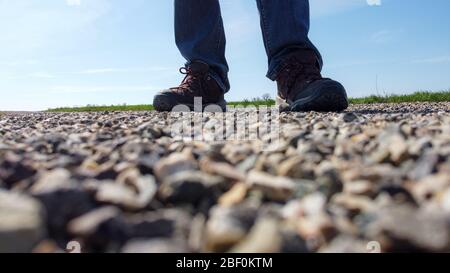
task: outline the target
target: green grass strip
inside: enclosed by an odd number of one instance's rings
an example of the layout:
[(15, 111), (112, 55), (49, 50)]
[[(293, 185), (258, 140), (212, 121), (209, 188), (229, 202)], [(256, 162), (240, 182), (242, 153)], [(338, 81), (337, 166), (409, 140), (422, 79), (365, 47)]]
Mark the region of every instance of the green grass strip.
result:
[[(376, 95), (360, 98), (349, 98), (351, 104), (363, 104), (386, 103), (424, 102), (450, 102), (450, 90), (446, 91), (436, 92), (421, 91), (410, 94), (402, 95)], [(49, 109), (46, 112), (90, 112), (113, 111), (150, 111), (155, 109), (152, 105), (113, 105), (109, 106), (89, 105), (81, 107), (65, 107)], [(254, 98), (254, 99), (235, 102), (229, 102), (228, 105), (233, 106), (263, 106), (261, 105), (271, 106), (275, 105), (275, 101), (273, 99), (265, 98)]]

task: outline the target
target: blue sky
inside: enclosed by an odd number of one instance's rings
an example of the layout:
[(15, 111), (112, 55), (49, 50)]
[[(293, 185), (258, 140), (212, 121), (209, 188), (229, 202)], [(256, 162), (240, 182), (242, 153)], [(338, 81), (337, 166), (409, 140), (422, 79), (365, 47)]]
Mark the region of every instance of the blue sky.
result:
[[(160, 89), (177, 85), (182, 78), (177, 69), (185, 63), (175, 47), (173, 33), (173, 1), (125, 0), (0, 0), (0, 110), (41, 110), (51, 107), (93, 104), (151, 103), (153, 95)], [(312, 11), (311, 38), (323, 54), (325, 62), (324, 75), (337, 79), (344, 83), (351, 97), (356, 97), (378, 93), (406, 93), (418, 90), (441, 90), (450, 88), (450, 31), (450, 0), (382, 0), (379, 6), (368, 5), (367, 1), (377, 2), (381, 0), (310, 0)], [(267, 64), (260, 32), (256, 3), (252, 0), (221, 0), (228, 42), (227, 55), (230, 64), (232, 88), (227, 96), (230, 101), (259, 96), (265, 93), (275, 96), (277, 86), (265, 78)]]

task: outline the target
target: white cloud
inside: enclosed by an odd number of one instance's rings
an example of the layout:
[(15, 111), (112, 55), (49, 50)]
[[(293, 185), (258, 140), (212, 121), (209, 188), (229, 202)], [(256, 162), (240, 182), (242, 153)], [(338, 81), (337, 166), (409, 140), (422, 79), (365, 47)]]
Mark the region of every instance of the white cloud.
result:
[(56, 78), (56, 76), (50, 73), (46, 72), (34, 72), (36, 73), (31, 73), (29, 76), (32, 78), (36, 78), (47, 79)]
[(121, 68), (102, 68), (88, 69), (77, 72), (72, 73), (74, 74), (89, 75), (104, 74), (114, 73), (135, 72), (141, 72), (145, 71), (158, 72), (169, 71), (174, 71), (177, 69), (173, 68), (160, 66), (154, 66), (150, 67), (143, 67)]
[(388, 30), (383, 30), (376, 32), (372, 34), (370, 38), (371, 40), (372, 41), (376, 43), (383, 43), (390, 39), (392, 35), (392, 32)]
[(370, 40), (375, 43), (380, 44), (385, 44), (391, 42), (397, 38), (398, 36), (402, 34), (403, 30), (381, 30), (374, 33), (370, 36)]
[(348, 61), (344, 61), (333, 63), (325, 63), (326, 68), (330, 68), (333, 69), (349, 67), (356, 66), (375, 65), (380, 64), (385, 64), (398, 62), (395, 60), (385, 60), (379, 59), (381, 60), (360, 60)]
[(101, 74), (112, 73), (121, 72), (125, 72), (129, 71), (129, 69), (111, 68), (103, 68), (101, 69), (89, 69), (82, 71), (74, 73), (77, 74), (85, 74), (89, 75), (94, 74)]
[(80, 6), (81, 4), (81, 0), (66, 0), (66, 4), (70, 6)]
[(430, 58), (413, 60), (412, 63), (421, 64), (433, 64), (446, 63), (450, 63), (450, 55), (442, 55), (444, 56), (439, 56)]
[(15, 58), (14, 60), (2, 61), (0, 61), (0, 65), (4, 67), (5, 66), (13, 67), (28, 66), (32, 66), (40, 63), (38, 62), (40, 61), (33, 59), (23, 59)]
[(367, 0), (367, 4), (371, 6), (381, 6), (382, 4), (382, 0)]
[(60, 86), (55, 86), (50, 88), (50, 92), (54, 94), (58, 94), (81, 93), (89, 93), (110, 92), (108, 93), (115, 92), (157, 92), (163, 89), (154, 86), (148, 85), (132, 85), (120, 86), (116, 85), (112, 86), (103, 86), (97, 85), (93, 86), (75, 85), (62, 85)]

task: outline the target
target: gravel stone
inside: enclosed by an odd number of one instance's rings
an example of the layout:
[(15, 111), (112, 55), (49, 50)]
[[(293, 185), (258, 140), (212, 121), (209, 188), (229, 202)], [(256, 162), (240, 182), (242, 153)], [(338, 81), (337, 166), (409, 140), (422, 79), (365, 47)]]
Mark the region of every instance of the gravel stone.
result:
[(19, 253), (30, 252), (39, 241), (45, 237), (46, 231), (44, 214), (42, 206), (38, 201), (28, 196), (8, 192), (0, 189), (0, 253)]

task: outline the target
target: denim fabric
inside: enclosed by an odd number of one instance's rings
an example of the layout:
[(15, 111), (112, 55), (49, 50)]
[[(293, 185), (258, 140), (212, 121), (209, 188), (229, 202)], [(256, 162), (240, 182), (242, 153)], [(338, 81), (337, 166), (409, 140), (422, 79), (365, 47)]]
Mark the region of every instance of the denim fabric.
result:
[[(175, 0), (175, 33), (177, 46), (188, 64), (193, 61), (203, 61), (211, 66), (211, 75), (226, 93), (230, 88), (228, 74), (229, 68), (225, 56), (225, 49), (226, 41), (220, 7), (219, 0)], [(282, 64), (289, 55), (304, 50), (312, 50), (316, 52), (318, 65), (322, 68), (322, 59), (320, 54), (308, 37), (310, 17), (309, 12), (309, 0), (256, 0), (260, 15), (264, 43), (268, 59), (268, 70), (267, 77), (272, 80), (276, 79)]]

